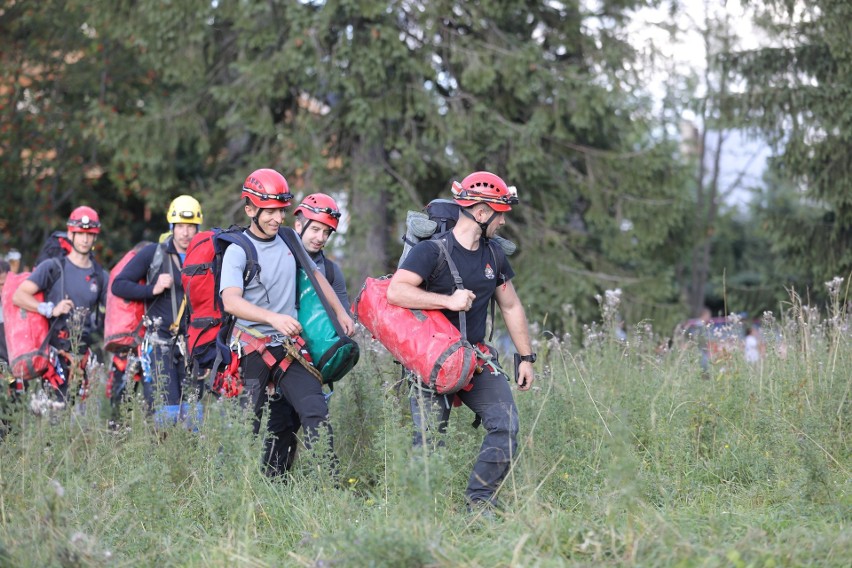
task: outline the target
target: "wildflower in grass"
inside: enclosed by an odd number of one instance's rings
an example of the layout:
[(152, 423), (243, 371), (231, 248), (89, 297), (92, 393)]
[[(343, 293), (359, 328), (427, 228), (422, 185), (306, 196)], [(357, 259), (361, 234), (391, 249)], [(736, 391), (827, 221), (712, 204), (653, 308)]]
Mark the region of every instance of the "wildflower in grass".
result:
[(844, 278), (836, 276), (830, 281), (825, 283), (826, 288), (827, 287), (829, 295), (832, 297), (835, 297), (839, 295)]
[(62, 401), (50, 399), (43, 390), (39, 390), (30, 398), (30, 409), (34, 415), (39, 416), (45, 415), (51, 412), (60, 410), (65, 407), (65, 403)]
[(58, 480), (52, 479), (51, 478), (50, 483), (58, 498), (62, 498), (65, 492), (64, 488)]
[(617, 288), (613, 290), (605, 290), (604, 295), (596, 294), (595, 298), (600, 305), (603, 327), (608, 330), (616, 330), (619, 318), (618, 311), (621, 301), (622, 290)]

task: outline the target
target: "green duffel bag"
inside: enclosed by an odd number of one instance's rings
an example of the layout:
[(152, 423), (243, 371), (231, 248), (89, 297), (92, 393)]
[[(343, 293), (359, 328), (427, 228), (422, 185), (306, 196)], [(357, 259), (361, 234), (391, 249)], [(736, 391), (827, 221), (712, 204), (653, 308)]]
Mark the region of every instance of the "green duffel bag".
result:
[(313, 283), (304, 270), (299, 267), (297, 284), (298, 306), (298, 318), (303, 330), (301, 336), (304, 340), (314, 365), (320, 372), (326, 385), (342, 379), (359, 361), (360, 353), (358, 344), (342, 332), (334, 316), (330, 314), (316, 290)]

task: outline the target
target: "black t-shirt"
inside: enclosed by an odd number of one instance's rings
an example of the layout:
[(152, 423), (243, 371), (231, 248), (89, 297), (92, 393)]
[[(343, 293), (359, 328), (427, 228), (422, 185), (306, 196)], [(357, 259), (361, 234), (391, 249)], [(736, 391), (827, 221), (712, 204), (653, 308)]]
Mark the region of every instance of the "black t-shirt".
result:
[[(489, 246), (484, 240), (480, 240), (478, 250), (470, 251), (459, 245), (450, 231), (438, 238), (445, 238), (449, 250), (462, 279), (464, 288), (472, 291), (476, 296), (471, 309), (466, 313), (467, 339), (472, 343), (484, 342), (486, 329), (489, 303), (498, 286), (508, 282), (515, 275), (501, 248), (495, 245)], [(455, 288), (451, 272), (447, 263), (442, 261), (440, 268), (431, 280), (429, 280), (438, 265), (440, 254), (439, 244), (434, 239), (419, 243), (408, 254), (400, 268), (416, 273), (425, 281), (423, 285), (428, 291), (451, 296)], [(450, 322), (459, 328), (459, 312), (443, 310)]]

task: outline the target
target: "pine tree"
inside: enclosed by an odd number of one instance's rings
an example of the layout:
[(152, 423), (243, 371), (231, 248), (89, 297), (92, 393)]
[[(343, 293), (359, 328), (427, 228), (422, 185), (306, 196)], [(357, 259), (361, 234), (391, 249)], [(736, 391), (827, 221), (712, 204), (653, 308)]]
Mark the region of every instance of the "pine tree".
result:
[(759, 130), (769, 137), (778, 154), (773, 163), (774, 175), (798, 185), (800, 197), (790, 208), (775, 208), (769, 224), (775, 251), (783, 256), (795, 272), (807, 275), (809, 283), (816, 290), (822, 290), (822, 283), (836, 275), (848, 276), (852, 267), (852, 161), (851, 157), (852, 115), (848, 103), (852, 81), (852, 49), (849, 42), (848, 25), (852, 12), (851, 3), (837, 0), (819, 0), (805, 4), (774, 0), (753, 3), (760, 10), (757, 21), (773, 42), (773, 46), (739, 53), (731, 57), (731, 63), (747, 84), (742, 96), (731, 98), (730, 103), (745, 124)]

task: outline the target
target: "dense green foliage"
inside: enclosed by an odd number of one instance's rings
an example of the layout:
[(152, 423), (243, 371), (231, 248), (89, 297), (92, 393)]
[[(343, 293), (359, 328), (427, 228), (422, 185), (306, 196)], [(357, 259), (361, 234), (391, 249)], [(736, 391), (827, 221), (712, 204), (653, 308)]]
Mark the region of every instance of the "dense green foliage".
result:
[(759, 14), (757, 21), (772, 41), (771, 46), (738, 53), (731, 57), (730, 65), (745, 82), (743, 92), (728, 102), (740, 121), (765, 134), (779, 152), (773, 166), (776, 177), (797, 183), (794, 194), (767, 212), (773, 248), (781, 254), (791, 268), (807, 277), (806, 284), (820, 283), (838, 275), (847, 276), (852, 270), (852, 161), (850, 155), (850, 137), (852, 133), (852, 115), (848, 103), (852, 81), (852, 55), (847, 24), (852, 13), (849, 2), (830, 0), (800, 3), (777, 0), (754, 2)]
[[(348, 2), (208, 2), (189, 0), (160, 3), (109, 1), (9, 5), (2, 13), (3, 75), (13, 87), (4, 108), (11, 120), (44, 121), (53, 109), (66, 114), (77, 130), (59, 127), (59, 118), (43, 126), (75, 146), (45, 165), (41, 176), (20, 174), (21, 144), (42, 155), (61, 143), (36, 138), (37, 126), (11, 131), (2, 147), (4, 186), (21, 188), (26, 211), (45, 208), (52, 213), (34, 224), (32, 215), (19, 215), (21, 203), (4, 202), (2, 239), (32, 255), (45, 232), (56, 227), (73, 204), (84, 201), (97, 205), (104, 215), (103, 258), (108, 264), (135, 240), (156, 235), (166, 227), (160, 212), (174, 195), (190, 192), (201, 199), (209, 226), (244, 220), (235, 195), (245, 174), (258, 167), (274, 166), (288, 177), (296, 194), (322, 190), (344, 197), (352, 219), (340, 249), (351, 287), (394, 268), (405, 210), (419, 208), (436, 196), (448, 196), (450, 182), (476, 169), (492, 169), (519, 188), (523, 205), (513, 211), (506, 234), (520, 245), (515, 271), (527, 275), (520, 287), (534, 317), (554, 329), (569, 328), (574, 317), (593, 318), (595, 293), (620, 285), (639, 308), (660, 305), (669, 321), (681, 309), (670, 268), (681, 250), (680, 233), (691, 201), (682, 188), (684, 168), (675, 161), (672, 144), (654, 140), (651, 108), (632, 67), (633, 51), (619, 33), (632, 2), (604, 2), (599, 13), (589, 13), (576, 2)], [(75, 53), (75, 63), (60, 62), (34, 86), (15, 81), (15, 73), (67, 52)], [(41, 103), (28, 114), (16, 110), (33, 96)], [(65, 43), (41, 45), (48, 31), (64, 38)], [(35, 192), (45, 182), (62, 191), (60, 196)], [(77, 164), (70, 171), (59, 159)]]
[(710, 380), (700, 379), (695, 345), (679, 340), (671, 351), (659, 352), (656, 338), (644, 330), (631, 330), (627, 345), (592, 329), (588, 346), (580, 351), (540, 337), (537, 388), (516, 395), (521, 414), (520, 455), (500, 495), (507, 509), (492, 521), (467, 514), (462, 493), (483, 432), (470, 429), (471, 412), (455, 408), (445, 448), (429, 456), (411, 450), (406, 390), (395, 387), (399, 369), (364, 337), (365, 357), (332, 395), (331, 410), (342, 473), (338, 487), (327, 477), (320, 459), (302, 451), (293, 475), (283, 482), (269, 482), (259, 471), (260, 440), (251, 441), (248, 424), (230, 406), (208, 402), (206, 422), (198, 434), (174, 426), (157, 432), (135, 412), (123, 431), (109, 431), (97, 409), (104, 386), (97, 385), (85, 413), (60, 411), (51, 418), (33, 416), (28, 409), (5, 409), (13, 429), (0, 444), (0, 566), (106, 566), (119, 565), (250, 566), (662, 566), (685, 565), (723, 566), (846, 565), (852, 552), (850, 476), (850, 346), (837, 310), (823, 318), (794, 301), (782, 320), (763, 322), (768, 356), (758, 367), (747, 365), (738, 352), (714, 364)]
[[(30, 262), (41, 241), (79, 202), (95, 205), (105, 219), (99, 254), (107, 266), (139, 239), (151, 239), (167, 228), (161, 212), (171, 198), (185, 192), (201, 198), (208, 226), (245, 222), (236, 193), (246, 174), (259, 166), (282, 170), (297, 195), (324, 190), (342, 199), (350, 215), (347, 231), (333, 242), (353, 291), (368, 277), (394, 269), (405, 211), (447, 194), (450, 182), (475, 169), (492, 169), (519, 188), (522, 204), (511, 213), (505, 234), (521, 246), (513, 261), (517, 286), (532, 318), (553, 332), (578, 334), (580, 322), (595, 317), (594, 295), (620, 287), (628, 323), (649, 320), (666, 329), (707, 302), (726, 312), (774, 310), (786, 284), (812, 288), (818, 298), (823, 281), (852, 270), (848, 257), (848, 111), (845, 106), (849, 69), (845, 3), (827, 0), (805, 8), (773, 0), (754, 3), (775, 46), (750, 52), (737, 51), (729, 20), (704, 21), (708, 70), (687, 76), (670, 75), (671, 89), (662, 109), (656, 109), (643, 81), (656, 54), (639, 61), (624, 32), (639, 1), (582, 2), (333, 0), (324, 2), (175, 0), (167, 3), (121, 0), (0, 3), (0, 246), (20, 248)], [(696, 174), (697, 164), (676, 147), (678, 122), (687, 108), (703, 121), (703, 134), (749, 127), (768, 135), (778, 154), (762, 205), (745, 219), (726, 209), (712, 166)]]

